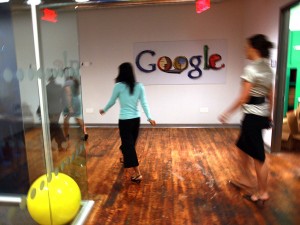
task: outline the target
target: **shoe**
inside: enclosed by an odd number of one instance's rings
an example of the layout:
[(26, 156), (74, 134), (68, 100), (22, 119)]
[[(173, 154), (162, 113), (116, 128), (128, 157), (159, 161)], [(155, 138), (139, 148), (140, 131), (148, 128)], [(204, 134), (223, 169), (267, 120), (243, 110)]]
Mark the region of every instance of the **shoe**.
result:
[(252, 187), (249, 186), (239, 182), (235, 180), (229, 180), (228, 183), (234, 187), (234, 188), (243, 193), (247, 195), (250, 195), (250, 197), (253, 192), (254, 191)]
[(69, 147), (69, 143), (66, 141), (64, 141), (64, 143), (63, 141), (61, 145), (63, 149), (67, 150)]
[(134, 176), (132, 176), (131, 179), (132, 182), (139, 183), (142, 181), (142, 175), (138, 174), (140, 175)]
[(81, 140), (86, 141), (88, 140), (89, 135), (88, 134), (84, 134), (84, 135), (81, 139)]
[(58, 151), (61, 152), (68, 150), (62, 147), (58, 147)]
[(67, 151), (68, 147), (69, 146), (67, 141), (62, 141), (64, 142), (58, 143), (58, 150), (59, 152), (63, 151)]
[(247, 199), (247, 200), (252, 202), (256, 204), (257, 206), (262, 207), (264, 206), (264, 203), (270, 198), (267, 198), (263, 199), (258, 196), (254, 194), (250, 195), (244, 195), (244, 198)]
[(66, 148), (62, 146), (58, 146), (58, 151), (60, 152), (67, 151), (67, 149)]

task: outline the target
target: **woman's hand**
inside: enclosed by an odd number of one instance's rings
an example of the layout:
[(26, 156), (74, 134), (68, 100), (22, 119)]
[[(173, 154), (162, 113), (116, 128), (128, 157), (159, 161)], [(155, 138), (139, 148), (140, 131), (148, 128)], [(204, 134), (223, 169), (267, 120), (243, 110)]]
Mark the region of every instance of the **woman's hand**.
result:
[(242, 84), (240, 96), (239, 96), (227, 110), (218, 117), (219, 121), (223, 124), (228, 122), (230, 116), (239, 108), (244, 104), (248, 102), (250, 98), (250, 92), (253, 86), (253, 84), (247, 81), (243, 81)]
[(100, 109), (99, 112), (101, 115), (104, 115), (105, 113), (103, 109)]
[(152, 126), (156, 126), (156, 124), (155, 120), (148, 119), (150, 120), (148, 120), (149, 122)]
[(272, 117), (270, 117), (269, 120), (269, 127), (266, 129), (269, 129), (273, 128), (274, 125)]
[(225, 122), (226, 124), (229, 118), (229, 115), (226, 113), (222, 113), (218, 118), (220, 122), (224, 124)]

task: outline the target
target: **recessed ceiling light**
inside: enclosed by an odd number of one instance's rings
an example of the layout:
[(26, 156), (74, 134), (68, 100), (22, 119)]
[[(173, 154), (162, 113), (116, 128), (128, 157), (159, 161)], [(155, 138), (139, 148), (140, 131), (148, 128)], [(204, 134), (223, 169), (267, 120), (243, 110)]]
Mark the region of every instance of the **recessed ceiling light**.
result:
[(27, 4), (30, 5), (37, 5), (41, 4), (41, 0), (27, 0)]
[(79, 3), (88, 2), (90, 0), (75, 0), (75, 2)]

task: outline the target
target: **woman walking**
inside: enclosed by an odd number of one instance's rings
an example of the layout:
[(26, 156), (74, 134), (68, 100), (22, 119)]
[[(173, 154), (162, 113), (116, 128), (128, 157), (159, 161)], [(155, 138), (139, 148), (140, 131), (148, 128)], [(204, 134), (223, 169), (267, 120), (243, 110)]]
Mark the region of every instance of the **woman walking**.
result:
[(148, 120), (153, 127), (157, 124), (151, 117), (148, 105), (146, 98), (144, 87), (141, 83), (136, 82), (133, 69), (130, 63), (126, 62), (119, 66), (119, 73), (116, 79), (112, 95), (109, 101), (105, 107), (99, 111), (101, 115), (104, 115), (115, 103), (118, 98), (120, 105), (119, 122), (118, 124), (121, 141), (121, 145), (120, 148), (123, 154), (123, 158), (124, 168), (133, 168), (134, 173), (132, 177), (131, 176), (131, 181), (139, 183), (143, 179), (139, 169), (139, 164), (137, 155), (135, 147), (139, 132), (140, 124), (140, 113), (138, 109), (138, 103), (140, 102), (144, 112), (146, 115)]
[(270, 198), (267, 189), (268, 169), (265, 158), (264, 144), (262, 134), (262, 129), (270, 128), (272, 118), (271, 114), (273, 105), (273, 73), (266, 59), (270, 57), (269, 49), (273, 47), (273, 44), (267, 40), (267, 37), (261, 34), (257, 34), (247, 39), (246, 46), (246, 58), (252, 61), (244, 68), (244, 72), (241, 77), (242, 83), (240, 96), (234, 102), (219, 118), (222, 123), (226, 123), (230, 115), (239, 108), (242, 107), (244, 116), (242, 123), (240, 135), (236, 145), (241, 151), (239, 151), (241, 156), (243, 169), (248, 172), (242, 177), (239, 178), (239, 182), (245, 186), (251, 187), (256, 186), (251, 180), (249, 174), (250, 160), (253, 159), (254, 163), (257, 181), (257, 190), (248, 198), (255, 203), (262, 203)]

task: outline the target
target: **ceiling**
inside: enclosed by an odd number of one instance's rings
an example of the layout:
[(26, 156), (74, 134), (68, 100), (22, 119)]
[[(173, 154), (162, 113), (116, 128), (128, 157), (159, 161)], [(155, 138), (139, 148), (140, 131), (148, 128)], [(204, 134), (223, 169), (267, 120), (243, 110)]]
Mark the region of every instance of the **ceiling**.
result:
[[(65, 9), (70, 8), (74, 9), (75, 6), (78, 6), (80, 10), (81, 9), (102, 8), (107, 7), (124, 7), (144, 5), (148, 5), (169, 4), (176, 4), (193, 3), (197, 0), (90, 0), (89, 2), (85, 3), (77, 3), (73, 0), (42, 0), (42, 4), (40, 6), (43, 8), (48, 7), (52, 8)], [(11, 7), (16, 10), (20, 9), (26, 9), (30, 7), (26, 4), (26, 0), (11, 0), (10, 3)], [(211, 0), (211, 3), (218, 3), (223, 1), (225, 0)]]

